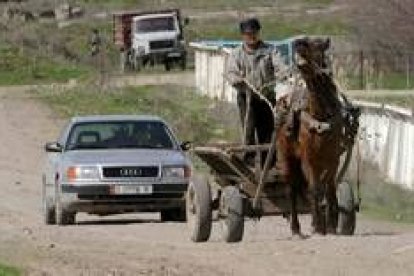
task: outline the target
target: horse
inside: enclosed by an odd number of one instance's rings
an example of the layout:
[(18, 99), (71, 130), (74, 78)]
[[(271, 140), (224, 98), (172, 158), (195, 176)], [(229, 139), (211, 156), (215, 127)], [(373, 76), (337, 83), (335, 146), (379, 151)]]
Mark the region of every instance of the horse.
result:
[[(338, 90), (328, 69), (327, 55), (326, 53), (330, 46), (330, 40), (321, 38), (309, 38), (305, 37), (294, 42), (295, 56), (295, 66), (299, 77), (305, 85), (295, 87), (292, 93), (290, 105), (283, 101), (277, 102), (277, 108), (286, 110), (293, 115), (294, 119), (283, 121), (277, 131), (276, 140), (278, 167), (288, 188), (287, 196), (290, 200), (290, 227), (293, 235), (302, 235), (298, 218), (298, 197), (302, 196), (309, 205), (311, 211), (313, 232), (324, 235), (328, 233), (336, 233), (338, 221), (338, 205), (336, 193), (336, 178), (341, 156), (344, 151), (341, 141), (343, 137), (343, 118), (341, 110), (341, 102), (338, 95)], [(300, 108), (294, 106), (299, 102)]]

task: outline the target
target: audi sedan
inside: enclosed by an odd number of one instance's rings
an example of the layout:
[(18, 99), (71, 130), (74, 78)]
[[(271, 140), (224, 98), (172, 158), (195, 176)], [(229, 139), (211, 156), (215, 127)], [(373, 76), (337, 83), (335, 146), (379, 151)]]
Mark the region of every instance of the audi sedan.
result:
[(189, 143), (179, 144), (171, 130), (165, 122), (158, 117), (146, 116), (123, 116), (93, 116), (72, 118), (61, 134), (57, 141), (45, 144), (47, 159), (43, 176), (43, 199), (44, 219), (46, 224), (75, 224), (76, 213), (83, 212), (103, 216), (131, 212), (160, 212), (162, 221), (185, 221), (185, 196), (191, 172), (191, 164), (185, 153), (189, 147)]

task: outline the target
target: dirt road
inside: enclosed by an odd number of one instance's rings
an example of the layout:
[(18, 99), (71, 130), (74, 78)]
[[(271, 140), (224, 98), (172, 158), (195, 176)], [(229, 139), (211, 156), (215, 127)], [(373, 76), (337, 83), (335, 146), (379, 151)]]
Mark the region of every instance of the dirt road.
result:
[[(220, 241), (219, 224), (215, 225), (211, 242), (203, 244), (193, 244), (187, 239), (186, 224), (170, 223), (160, 224), (157, 215), (130, 215), (103, 219), (91, 216), (78, 216), (79, 225), (65, 227), (43, 226), (41, 214), (41, 173), (43, 154), (41, 145), (46, 141), (53, 140), (62, 124), (47, 108), (36, 101), (27, 93), (16, 91), (8, 94), (0, 89), (0, 145), (0, 177), (0, 260), (20, 266), (30, 275), (368, 275), (411, 275), (414, 270), (414, 226), (404, 226), (372, 221), (360, 218), (356, 237), (312, 237), (302, 241), (291, 240), (286, 221), (280, 218), (266, 218), (259, 222), (248, 221), (245, 242), (229, 245)], [(309, 234), (309, 221), (307, 217), (302, 217), (304, 232)]]

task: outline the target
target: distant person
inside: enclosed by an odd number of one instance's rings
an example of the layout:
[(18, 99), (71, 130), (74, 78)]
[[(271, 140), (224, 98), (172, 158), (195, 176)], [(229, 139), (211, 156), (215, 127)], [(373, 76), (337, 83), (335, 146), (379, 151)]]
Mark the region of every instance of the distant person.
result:
[[(287, 73), (287, 67), (283, 61), (275, 47), (262, 41), (260, 37), (261, 24), (257, 18), (251, 18), (240, 22), (240, 28), (241, 36), (243, 41), (242, 45), (235, 49), (230, 57), (226, 74), (229, 82), (237, 91), (237, 101), (242, 125), (245, 130), (245, 144), (250, 145), (255, 144), (255, 132), (257, 131), (258, 140), (259, 144), (270, 143), (275, 124), (272, 112), (266, 102), (252, 94), (250, 106), (250, 110), (247, 122), (245, 120), (247, 109), (247, 94), (251, 89), (246, 83), (246, 81), (260, 91), (265, 98), (274, 106), (276, 103), (276, 97), (274, 89), (276, 79), (283, 78), (281, 75)], [(255, 153), (249, 153), (244, 156), (246, 163), (253, 165)]]
[(92, 32), (89, 43), (90, 43), (91, 55), (91, 56), (95, 56), (99, 54), (102, 42), (102, 39), (99, 33), (98, 29), (93, 29)]

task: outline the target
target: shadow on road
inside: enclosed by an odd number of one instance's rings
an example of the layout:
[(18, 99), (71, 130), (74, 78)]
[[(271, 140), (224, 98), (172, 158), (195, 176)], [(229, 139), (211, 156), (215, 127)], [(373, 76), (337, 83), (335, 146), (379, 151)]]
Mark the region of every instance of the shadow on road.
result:
[(401, 234), (397, 232), (387, 231), (369, 231), (371, 232), (359, 233), (355, 234), (355, 236), (360, 237), (367, 237), (384, 236), (393, 236)]
[(94, 220), (80, 221), (76, 224), (81, 226), (84, 225), (121, 225), (136, 224), (157, 223), (163, 223), (159, 220), (155, 219), (117, 219), (119, 220), (111, 219), (96, 219)]

